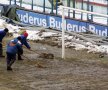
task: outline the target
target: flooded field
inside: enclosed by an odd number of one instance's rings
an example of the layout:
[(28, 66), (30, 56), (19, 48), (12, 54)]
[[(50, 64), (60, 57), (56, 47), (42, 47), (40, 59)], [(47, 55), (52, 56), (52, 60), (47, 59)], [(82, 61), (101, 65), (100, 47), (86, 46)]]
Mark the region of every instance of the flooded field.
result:
[[(32, 50), (30, 51), (25, 48), (24, 49), (24, 54), (23, 56), (24, 60), (22, 61), (15, 60), (17, 61), (12, 65), (13, 71), (7, 71), (6, 68), (6, 62), (5, 58), (0, 58), (0, 90), (108, 90), (108, 59), (107, 54), (105, 57), (101, 58), (99, 58), (99, 55), (90, 53), (89, 54), (85, 51), (76, 51), (72, 49), (66, 49), (66, 59), (61, 59), (61, 48), (59, 48), (55, 46), (50, 46), (46, 44), (45, 44), (30, 42), (30, 44), (32, 48)], [(51, 53), (54, 55), (54, 59), (52, 59), (40, 58), (41, 53)], [(4, 55), (5, 53), (5, 47), (4, 49)]]

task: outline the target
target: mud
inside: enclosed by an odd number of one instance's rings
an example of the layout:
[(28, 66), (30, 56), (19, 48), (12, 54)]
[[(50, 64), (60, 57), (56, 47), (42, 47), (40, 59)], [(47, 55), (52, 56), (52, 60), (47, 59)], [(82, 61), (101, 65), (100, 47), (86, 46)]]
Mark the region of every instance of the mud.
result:
[[(24, 60), (22, 61), (15, 60), (17, 61), (12, 65), (13, 71), (7, 71), (6, 68), (6, 62), (5, 58), (0, 58), (0, 90), (108, 90), (108, 59), (107, 54), (105, 57), (101, 58), (99, 58), (99, 55), (90, 53), (89, 54), (85, 51), (76, 51), (73, 49), (66, 49), (66, 59), (61, 59), (61, 48), (55, 47), (57, 46), (52, 46), (45, 44), (30, 42), (31, 46), (32, 46), (32, 50), (30, 51), (25, 48), (24, 49), (24, 54), (23, 56)], [(50, 53), (54, 54), (54, 59), (52, 59), (40, 58), (39, 55), (44, 52), (45, 53)], [(4, 55), (5, 53), (5, 46), (4, 48)], [(41, 66), (43, 67), (39, 67), (39, 65)]]

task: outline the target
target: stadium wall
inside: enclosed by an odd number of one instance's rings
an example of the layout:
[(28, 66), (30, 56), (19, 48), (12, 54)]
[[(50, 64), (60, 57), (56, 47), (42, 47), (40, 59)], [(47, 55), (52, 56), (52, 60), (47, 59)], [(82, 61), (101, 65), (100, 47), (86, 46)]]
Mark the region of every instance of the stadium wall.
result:
[[(53, 15), (42, 13), (32, 11), (28, 10), (21, 9), (17, 9), (16, 13), (17, 13), (21, 21), (22, 22), (26, 24), (29, 24), (39, 26), (48, 27), (60, 30), (62, 30), (62, 20), (61, 16)], [(65, 18), (66, 22), (65, 30), (69, 31), (82, 32), (86, 32), (86, 30), (89, 30), (101, 36), (108, 36), (108, 27), (107, 25), (103, 25), (91, 22), (79, 20), (69, 18)]]

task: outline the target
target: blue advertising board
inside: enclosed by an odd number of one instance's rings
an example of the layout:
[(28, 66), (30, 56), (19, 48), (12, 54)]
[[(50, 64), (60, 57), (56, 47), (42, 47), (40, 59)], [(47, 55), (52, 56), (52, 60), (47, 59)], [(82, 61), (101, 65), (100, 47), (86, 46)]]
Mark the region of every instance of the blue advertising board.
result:
[(17, 10), (17, 13), (19, 17), (21, 22), (28, 24), (35, 25), (42, 26), (46, 27), (47, 25), (46, 19), (46, 15), (42, 14), (36, 13), (31, 12), (22, 10)]
[(48, 15), (46, 16), (47, 22), (48, 27), (55, 28), (59, 30), (63, 29), (62, 28), (62, 21), (60, 17), (50, 16)]
[(86, 23), (84, 22), (82, 22), (74, 20), (67, 19), (66, 22), (66, 30), (69, 31), (81, 32), (85, 32), (86, 30)]
[[(17, 13), (21, 21), (22, 22), (28, 24), (40, 26), (47, 27), (56, 28), (54, 29), (62, 30), (62, 18), (60, 17), (54, 16), (43, 14), (38, 13), (34, 12), (27, 11), (25, 10), (17, 10)], [(87, 29), (99, 35), (104, 36), (108, 36), (108, 28), (107, 26), (95, 24), (81, 21), (69, 19), (64, 20), (66, 21), (66, 24), (65, 29), (68, 31), (83, 32), (85, 32)]]
[(87, 25), (88, 29), (97, 34), (101, 36), (108, 36), (108, 27), (106, 26), (99, 25), (95, 24), (87, 23)]

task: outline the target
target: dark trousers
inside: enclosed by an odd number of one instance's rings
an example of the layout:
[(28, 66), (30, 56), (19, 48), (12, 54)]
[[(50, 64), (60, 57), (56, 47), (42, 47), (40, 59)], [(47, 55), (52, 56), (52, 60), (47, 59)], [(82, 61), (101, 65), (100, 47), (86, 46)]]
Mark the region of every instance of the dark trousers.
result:
[(17, 52), (18, 56), (18, 60), (22, 59), (21, 55), (23, 54), (23, 49), (21, 47), (20, 51), (18, 48), (18, 54)]
[(18, 60), (22, 59), (21, 55), (23, 54), (23, 49), (18, 50), (18, 54), (17, 52), (18, 56)]
[(7, 63), (7, 67), (11, 67), (14, 62), (15, 62), (16, 58), (16, 54), (12, 54), (7, 52), (6, 55), (7, 53), (7, 59), (6, 57)]
[(3, 51), (1, 41), (0, 43), (0, 56), (4, 55), (3, 54)]

